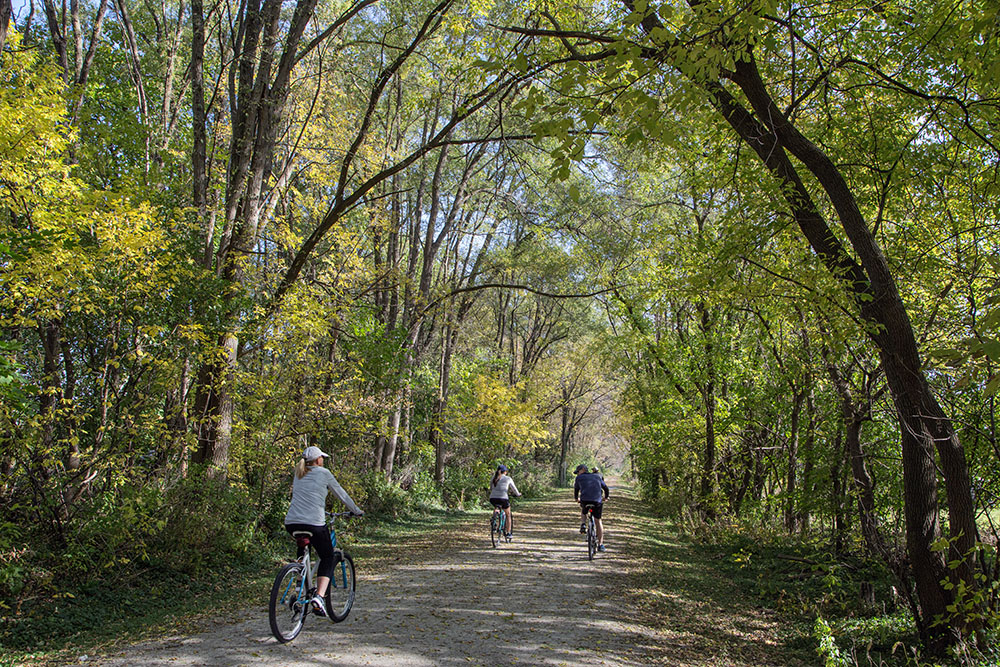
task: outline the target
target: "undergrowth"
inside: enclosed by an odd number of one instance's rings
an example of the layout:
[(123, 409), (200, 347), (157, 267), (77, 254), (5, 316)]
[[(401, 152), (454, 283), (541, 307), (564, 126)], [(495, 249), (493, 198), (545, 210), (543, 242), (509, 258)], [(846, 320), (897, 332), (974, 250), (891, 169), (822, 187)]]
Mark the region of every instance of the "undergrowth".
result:
[(768, 526), (757, 523), (751, 527), (722, 519), (710, 524), (689, 519), (676, 527), (696, 547), (709, 553), (721, 572), (767, 607), (802, 627), (809, 626), (794, 641), (808, 646), (818, 657), (818, 663), (828, 667), (929, 667), (943, 665), (960, 665), (964, 667), (983, 667), (1000, 664), (993, 648), (997, 643), (987, 638), (980, 648), (954, 655), (944, 661), (928, 659), (922, 655), (918, 633), (908, 606), (898, 594), (892, 575), (880, 561), (862, 557), (860, 548), (835, 552), (824, 535), (788, 536), (780, 526)]

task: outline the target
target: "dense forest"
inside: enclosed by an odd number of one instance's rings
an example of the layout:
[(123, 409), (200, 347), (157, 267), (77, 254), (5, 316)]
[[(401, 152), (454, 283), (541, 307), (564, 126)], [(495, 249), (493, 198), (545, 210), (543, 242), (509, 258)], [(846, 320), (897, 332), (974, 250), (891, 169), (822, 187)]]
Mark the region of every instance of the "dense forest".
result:
[(1000, 618), (996, 527), (1000, 456), (995, 395), (1000, 384), (1000, 96), (1000, 13), (994, 0), (664, 0), (242, 0), (0, 0), (0, 597), (5, 618), (32, 613), (66, 581), (92, 582), (124, 567), (196, 572), (280, 534), (293, 463), (307, 444), (329, 450), (338, 479), (376, 517), (421, 504), (461, 508), (475, 504), (494, 465), (506, 463), (528, 493), (567, 483), (567, 471), (582, 461), (629, 474), (662, 515), (696, 532), (719, 529), (773, 534), (879, 565), (927, 654), (974, 657), (988, 651)]

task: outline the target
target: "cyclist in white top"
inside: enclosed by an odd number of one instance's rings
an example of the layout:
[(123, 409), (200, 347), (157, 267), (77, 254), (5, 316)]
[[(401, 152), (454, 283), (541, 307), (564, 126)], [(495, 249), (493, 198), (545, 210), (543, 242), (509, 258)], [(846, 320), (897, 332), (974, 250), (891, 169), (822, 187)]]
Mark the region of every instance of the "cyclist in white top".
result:
[(506, 515), (506, 533), (505, 537), (509, 539), (512, 535), (512, 515), (510, 506), (509, 493), (513, 493), (517, 498), (522, 495), (518, 490), (511, 477), (506, 474), (508, 470), (506, 466), (501, 464), (497, 468), (490, 485), (490, 502), (496, 507), (503, 508)]
[[(292, 498), (285, 520), (285, 528), (291, 535), (296, 531), (309, 531), (312, 536), (310, 541), (320, 558), (317, 573), (317, 591), (312, 601), (316, 614), (323, 616), (327, 614), (324, 598), (336, 560), (331, 538), (325, 520), (325, 505), (328, 492), (332, 492), (356, 516), (361, 516), (365, 513), (357, 506), (330, 471), (323, 466), (325, 458), (330, 457), (316, 446), (309, 446), (304, 451), (296, 466), (292, 487)], [(299, 546), (298, 557), (302, 556), (305, 547)]]

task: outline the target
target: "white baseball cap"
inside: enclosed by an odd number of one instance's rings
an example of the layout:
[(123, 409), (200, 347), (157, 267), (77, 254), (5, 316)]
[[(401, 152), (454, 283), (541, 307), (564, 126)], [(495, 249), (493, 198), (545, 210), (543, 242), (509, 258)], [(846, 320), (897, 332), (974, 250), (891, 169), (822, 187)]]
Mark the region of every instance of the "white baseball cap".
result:
[(329, 455), (325, 453), (319, 448), (315, 446), (309, 446), (303, 451), (302, 458), (308, 461), (312, 461), (317, 459), (320, 457), (324, 457), (329, 458)]

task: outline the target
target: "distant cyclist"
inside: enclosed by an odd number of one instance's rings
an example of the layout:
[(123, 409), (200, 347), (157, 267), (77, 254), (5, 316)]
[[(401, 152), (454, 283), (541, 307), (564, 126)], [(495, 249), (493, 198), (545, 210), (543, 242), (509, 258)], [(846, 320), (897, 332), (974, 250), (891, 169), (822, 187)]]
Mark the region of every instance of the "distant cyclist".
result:
[(587, 510), (592, 507), (597, 530), (598, 551), (605, 551), (603, 540), (603, 530), (602, 513), (603, 501), (609, 497), (609, 490), (601, 475), (595, 472), (589, 472), (587, 466), (581, 464), (575, 469), (576, 479), (574, 485), (574, 499), (580, 502), (582, 512), (580, 533), (586, 533)]
[(506, 531), (505, 537), (509, 539), (512, 535), (512, 516), (509, 497), (509, 493), (513, 493), (517, 497), (521, 496), (512, 478), (507, 475), (508, 470), (506, 466), (501, 464), (497, 468), (490, 485), (490, 501), (492, 505), (503, 509), (506, 516), (506, 521), (505, 525)]

